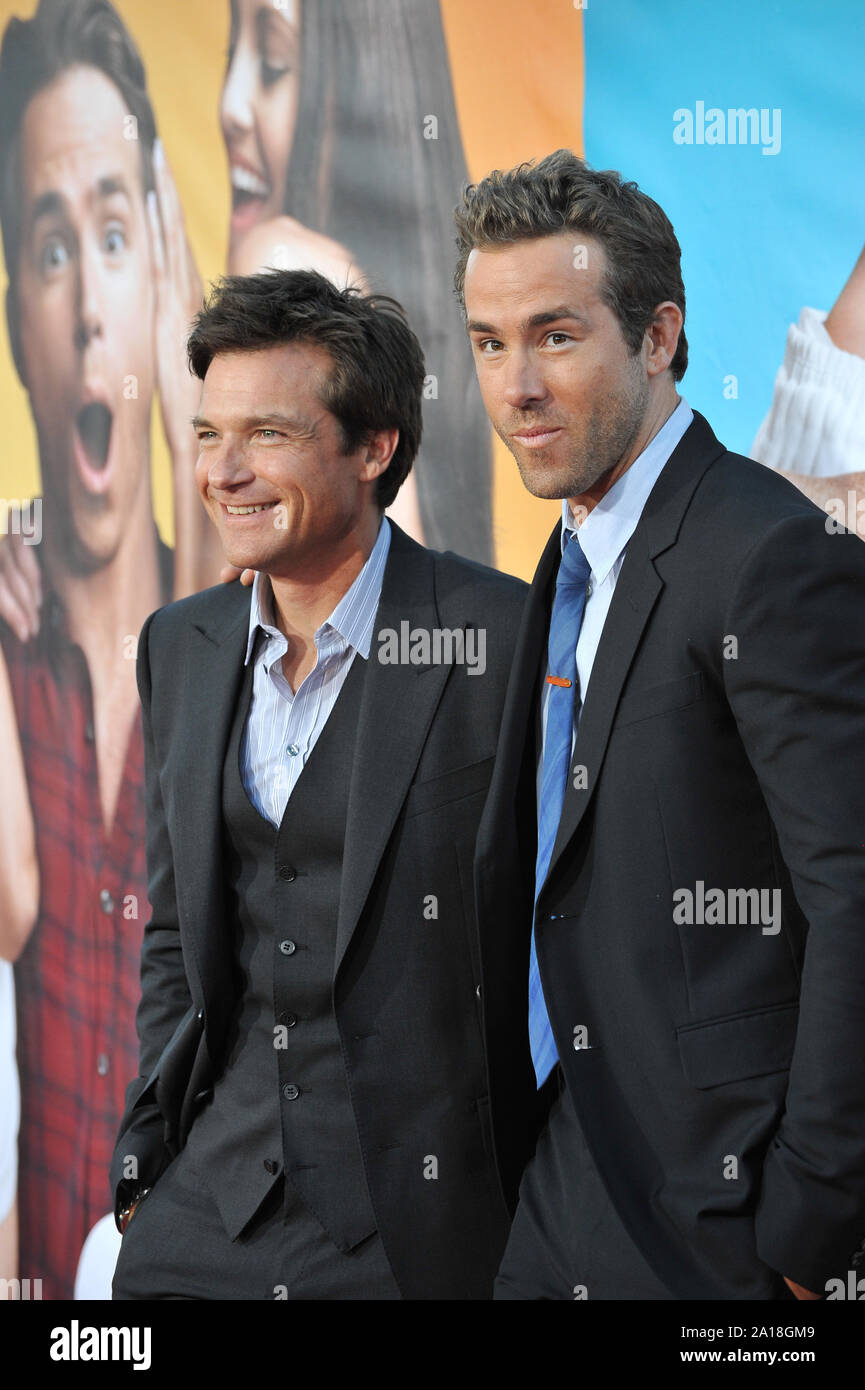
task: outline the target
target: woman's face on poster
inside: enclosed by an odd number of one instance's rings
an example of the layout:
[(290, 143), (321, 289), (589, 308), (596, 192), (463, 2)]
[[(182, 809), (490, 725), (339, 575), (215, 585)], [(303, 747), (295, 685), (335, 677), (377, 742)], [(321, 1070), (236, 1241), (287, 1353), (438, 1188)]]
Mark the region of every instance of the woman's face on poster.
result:
[(228, 155), (232, 197), (230, 244), (233, 249), (238, 239), (258, 222), (283, 214), (287, 171), (297, 112), (299, 86), (300, 0), (231, 0), (231, 27), (227, 67), (221, 100), (221, 125)]

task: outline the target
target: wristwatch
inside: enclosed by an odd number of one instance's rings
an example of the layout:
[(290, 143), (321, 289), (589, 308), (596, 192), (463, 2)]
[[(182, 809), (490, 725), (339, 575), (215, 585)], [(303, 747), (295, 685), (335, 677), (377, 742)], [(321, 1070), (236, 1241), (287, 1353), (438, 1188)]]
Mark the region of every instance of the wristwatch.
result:
[(137, 1206), (144, 1197), (152, 1190), (150, 1186), (137, 1189), (134, 1193), (131, 1199), (119, 1212), (117, 1218), (117, 1225), (121, 1235), (124, 1234), (130, 1220)]

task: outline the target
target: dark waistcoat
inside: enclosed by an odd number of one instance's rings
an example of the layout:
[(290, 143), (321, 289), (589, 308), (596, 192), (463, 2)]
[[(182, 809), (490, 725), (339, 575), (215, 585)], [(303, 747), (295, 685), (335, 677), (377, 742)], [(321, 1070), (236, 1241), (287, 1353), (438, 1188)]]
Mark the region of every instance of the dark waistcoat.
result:
[(366, 1181), (333, 1002), (333, 978), (349, 779), (366, 662), (356, 656), (334, 707), (291, 794), (278, 831), (251, 805), (240, 776), (240, 743), (252, 689), (252, 662), (242, 685), (224, 764), (223, 785), (225, 915), (237, 984), (237, 1000), (212, 1101), (194, 1121), (188, 1140), (191, 1155), (213, 1194), (231, 1239), (241, 1231), (283, 1174), (341, 1251), (350, 1249), (377, 1229)]

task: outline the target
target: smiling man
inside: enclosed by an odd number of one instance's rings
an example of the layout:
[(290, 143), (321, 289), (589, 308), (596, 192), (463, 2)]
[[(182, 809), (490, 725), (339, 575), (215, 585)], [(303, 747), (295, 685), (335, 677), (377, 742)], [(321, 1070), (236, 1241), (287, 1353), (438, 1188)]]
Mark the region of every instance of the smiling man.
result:
[(679, 245), (667, 216), (638, 186), (562, 151), (470, 186), (457, 212), (460, 252), (456, 274), (484, 403), (531, 493), (564, 501), (527, 601), (502, 727), (496, 772), (478, 840), (479, 929), (496, 932), (485, 989), (494, 1131), (513, 1134), (533, 1108), (535, 1082), (551, 1109), (521, 1182), (519, 1204), (495, 1292), (500, 1299), (764, 1299), (818, 1296), (858, 1261), (865, 1228), (865, 869), (865, 784), (858, 774), (865, 714), (865, 551), (851, 533), (828, 534), (824, 514), (779, 475), (726, 449), (676, 391), (688, 363)]
[[(288, 271), (225, 279), (198, 318), (189, 341), (190, 363), (203, 384), (197, 417), (199, 491), (232, 566), (256, 570), (253, 589), (224, 585), (164, 609), (146, 622), (138, 647), (147, 762), (149, 890), (153, 909), (143, 949), (139, 1076), (131, 1083), (112, 1170), (123, 1240), (114, 1285), (115, 1298), (362, 1299), (489, 1298), (509, 1223), (490, 1144), (472, 865), (525, 585), (481, 566), (419, 547), (383, 515), (410, 471), (421, 437), (422, 352), (395, 301), (340, 289), (315, 272)], [(463, 663), (382, 661), (380, 638), (406, 622), (425, 634), (484, 632), (484, 673)]]

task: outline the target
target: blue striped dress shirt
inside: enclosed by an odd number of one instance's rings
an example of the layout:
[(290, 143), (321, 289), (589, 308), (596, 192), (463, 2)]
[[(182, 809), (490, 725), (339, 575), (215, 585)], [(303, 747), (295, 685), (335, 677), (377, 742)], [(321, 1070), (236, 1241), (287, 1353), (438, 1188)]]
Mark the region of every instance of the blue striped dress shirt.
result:
[(257, 573), (253, 584), (245, 665), (254, 659), (252, 699), (241, 742), (241, 776), (246, 793), (261, 815), (278, 828), (291, 793), (334, 706), (356, 654), (368, 659), (391, 535), (389, 522), (384, 517), (373, 549), (353, 583), (315, 633), (316, 663), (294, 693), (283, 674), (281, 661), (289, 646), (286, 636), (275, 626), (272, 588), (266, 574)]

